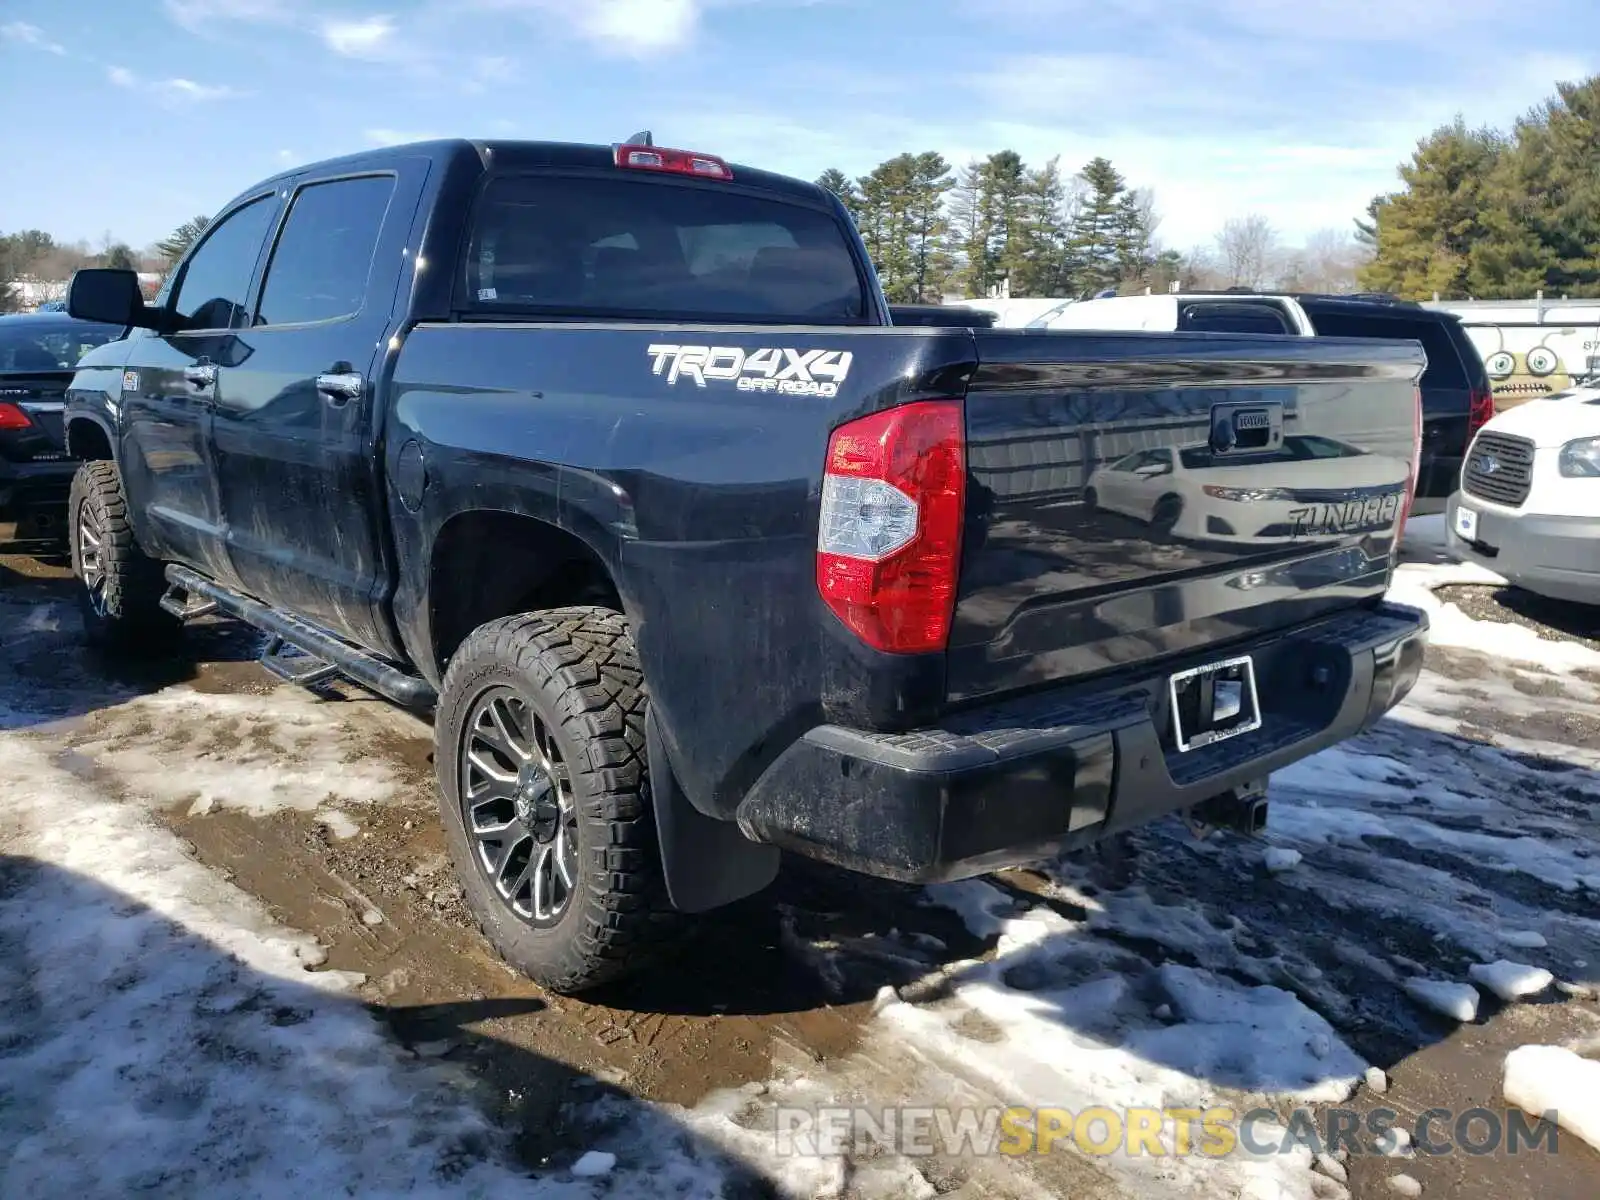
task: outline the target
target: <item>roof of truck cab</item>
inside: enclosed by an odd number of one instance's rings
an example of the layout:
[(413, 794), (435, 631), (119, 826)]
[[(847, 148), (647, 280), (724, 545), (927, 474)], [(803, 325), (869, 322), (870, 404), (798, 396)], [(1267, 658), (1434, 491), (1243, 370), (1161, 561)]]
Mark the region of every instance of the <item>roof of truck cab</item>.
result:
[[(266, 182), (286, 181), (309, 172), (356, 171), (381, 168), (401, 158), (425, 157), (442, 163), (465, 156), (476, 156), (486, 170), (525, 171), (545, 169), (615, 169), (613, 145), (502, 139), (481, 140), (461, 138), (412, 142), (368, 150), (298, 166), (279, 173)], [(735, 184), (793, 196), (814, 202), (827, 196), (817, 184), (729, 161)], [(687, 146), (697, 153), (716, 156), (715, 150)]]

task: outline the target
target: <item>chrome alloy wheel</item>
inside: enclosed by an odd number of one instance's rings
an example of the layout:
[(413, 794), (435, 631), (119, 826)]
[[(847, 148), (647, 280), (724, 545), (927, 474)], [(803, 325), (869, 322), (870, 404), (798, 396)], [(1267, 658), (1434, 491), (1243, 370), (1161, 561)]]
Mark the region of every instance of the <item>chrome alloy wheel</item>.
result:
[(475, 843), (477, 863), (504, 902), (524, 921), (541, 928), (555, 925), (566, 912), (575, 890), (578, 871), (577, 823), (570, 771), (550, 730), (523, 696), (508, 686), (488, 688), (474, 704), (464, 728), (460, 757), (460, 792), (465, 828)]

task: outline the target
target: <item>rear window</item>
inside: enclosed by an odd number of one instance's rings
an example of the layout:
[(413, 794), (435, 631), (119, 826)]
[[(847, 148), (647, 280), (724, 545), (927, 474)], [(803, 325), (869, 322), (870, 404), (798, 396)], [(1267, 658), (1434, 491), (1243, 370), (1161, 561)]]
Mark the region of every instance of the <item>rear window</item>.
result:
[(679, 185), (656, 179), (607, 179), (542, 176), (503, 176), (489, 180), (479, 204), (465, 265), (465, 306), (487, 313), (532, 310), (544, 314), (671, 320), (691, 318), (767, 323), (858, 324), (865, 320), (864, 293), (844, 230), (828, 212), (729, 190)]
[(1313, 314), (1312, 319), (1317, 333), (1324, 336), (1377, 339), (1397, 339), (1418, 340), (1422, 345), (1428, 361), (1421, 383), (1424, 388), (1432, 387), (1465, 390), (1470, 386), (1461, 354), (1444, 322), (1436, 320), (1407, 320), (1403, 318), (1341, 314)]
[(1179, 331), (1221, 333), (1281, 335), (1293, 332), (1285, 314), (1275, 306), (1264, 304), (1203, 302), (1184, 305), (1180, 312), (1177, 327)]
[(0, 323), (0, 372), (45, 372), (71, 369), (89, 350), (121, 338), (124, 332), (120, 327), (89, 323), (51, 323), (19, 321), (15, 323)]

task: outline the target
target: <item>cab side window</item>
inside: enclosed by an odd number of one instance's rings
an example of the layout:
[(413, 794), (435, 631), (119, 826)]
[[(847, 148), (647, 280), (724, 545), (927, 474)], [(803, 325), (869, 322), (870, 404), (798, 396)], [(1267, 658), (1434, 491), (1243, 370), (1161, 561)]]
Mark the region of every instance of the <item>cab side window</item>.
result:
[(396, 180), (390, 175), (351, 178), (309, 185), (301, 189), (294, 199), (268, 267), (256, 325), (282, 325), (326, 321), (350, 316), (361, 310), (375, 253)]
[(247, 325), (248, 295), (253, 270), (276, 211), (275, 195), (267, 195), (247, 203), (212, 226), (184, 268), (171, 305), (182, 330), (214, 330), (239, 328)]

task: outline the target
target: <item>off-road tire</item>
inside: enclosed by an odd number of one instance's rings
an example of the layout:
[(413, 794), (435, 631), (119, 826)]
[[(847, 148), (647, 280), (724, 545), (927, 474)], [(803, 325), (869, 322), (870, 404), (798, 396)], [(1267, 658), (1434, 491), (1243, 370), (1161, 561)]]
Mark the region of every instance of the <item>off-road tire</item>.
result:
[[(555, 993), (579, 993), (635, 972), (678, 944), (685, 920), (668, 902), (648, 781), (645, 731), (648, 702), (631, 633), (625, 616), (599, 607), (567, 607), (497, 619), (474, 630), (453, 655), (442, 686), (435, 721), (435, 759), (441, 813), (450, 850), (471, 912), (488, 941), (509, 965)], [(569, 770), (576, 811), (577, 874), (571, 896), (555, 925), (543, 929), (520, 918), (484, 875), (462, 806), (460, 761), (466, 725), (479, 699), (498, 686), (516, 688), (553, 737)]]
[[(144, 654), (169, 648), (181, 630), (181, 623), (161, 608), (159, 603), (166, 590), (162, 564), (146, 555), (138, 546), (128, 519), (128, 504), (116, 464), (106, 459), (81, 463), (70, 487), (68, 509), (68, 537), (73, 571), (79, 582), (78, 597), (87, 640), (99, 649), (120, 654)], [(103, 581), (96, 595), (85, 574), (85, 561), (96, 563), (96, 572)], [(99, 537), (98, 558), (91, 547), (87, 556), (82, 534), (86, 527)]]

